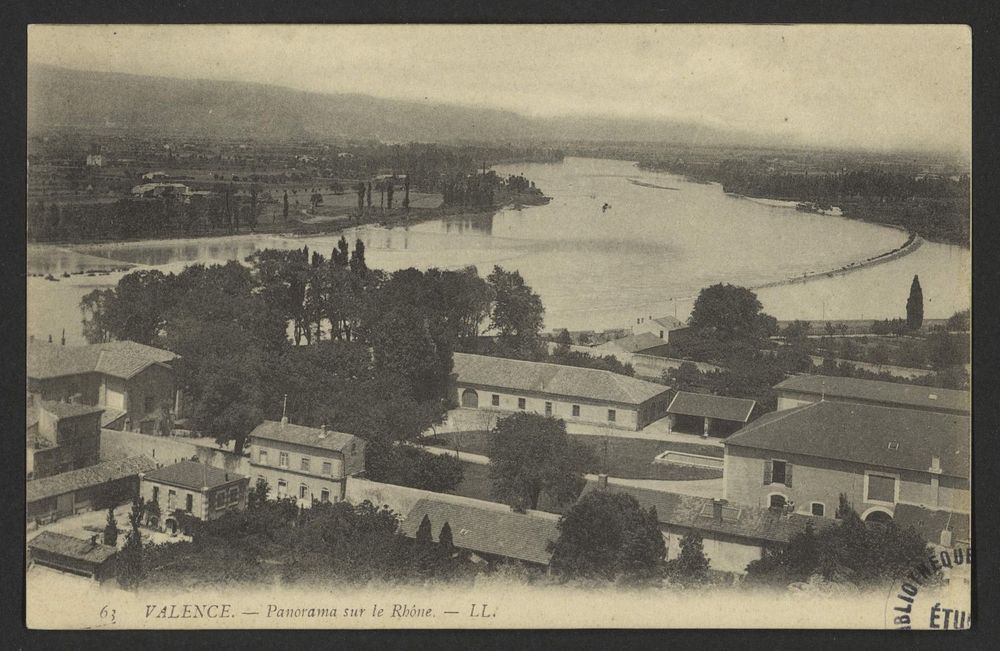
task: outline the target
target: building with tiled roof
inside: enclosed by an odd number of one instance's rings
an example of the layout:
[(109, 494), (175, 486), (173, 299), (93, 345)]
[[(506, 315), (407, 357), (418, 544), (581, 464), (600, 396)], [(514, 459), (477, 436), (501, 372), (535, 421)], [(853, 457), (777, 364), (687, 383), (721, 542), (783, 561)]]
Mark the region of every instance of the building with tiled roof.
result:
[(45, 521), (92, 509), (101, 491), (120, 495), (133, 494), (138, 490), (139, 474), (155, 469), (156, 463), (145, 455), (127, 458), (99, 463), (75, 470), (28, 481), (26, 487), (27, 516), (29, 520)]
[(765, 548), (782, 546), (788, 543), (791, 537), (804, 530), (807, 522), (812, 521), (817, 527), (825, 524), (820, 519), (776, 509), (762, 508), (728, 502), (724, 500), (616, 485), (588, 484), (581, 497), (597, 489), (625, 493), (634, 497), (643, 509), (654, 508), (667, 546), (667, 559), (674, 559), (680, 554), (680, 540), (693, 530), (702, 536), (705, 554), (709, 559), (711, 569), (744, 574), (748, 562), (760, 559)]
[(649, 333), (664, 343), (669, 343), (672, 339), (675, 343), (679, 338), (687, 335), (690, 331), (689, 326), (679, 319), (670, 315), (659, 317), (645, 316), (637, 317), (631, 328), (633, 334)]
[(778, 411), (813, 402), (824, 401), (840, 401), (945, 413), (969, 415), (971, 402), (969, 392), (917, 385), (853, 378), (816, 375), (795, 375), (774, 386), (778, 396)]
[(414, 539), (423, 518), (427, 517), (430, 523), (432, 540), (438, 543), (442, 527), (447, 523), (452, 532), (454, 547), (475, 553), (486, 560), (512, 559), (543, 566), (548, 565), (551, 555), (547, 545), (556, 541), (559, 534), (557, 526), (559, 517), (553, 514), (533, 512), (523, 514), (512, 512), (509, 507), (489, 502), (467, 499), (460, 502), (430, 498), (421, 498), (400, 522), (400, 533)]
[(601, 354), (608, 354), (621, 353), (658, 355), (665, 354), (670, 344), (649, 332), (642, 332), (617, 339), (612, 340), (594, 347), (594, 351)]
[(462, 407), (511, 412), (526, 411), (552, 416), (570, 422), (580, 422), (633, 430), (641, 429), (651, 422), (665, 415), (670, 388), (666, 386), (603, 370), (460, 353), (454, 353), (454, 372), (455, 399)]
[(251, 467), (255, 475), (253, 482), (263, 478), (270, 487), (272, 497), (294, 497), (301, 506), (310, 507), (314, 501), (322, 502), (339, 501), (345, 498), (347, 478), (364, 473), (366, 441), (360, 437), (324, 428), (315, 428), (291, 424), (285, 418), (281, 421), (265, 421), (256, 427), (248, 437)]
[(175, 387), (173, 364), (180, 358), (172, 352), (129, 341), (118, 341), (87, 345), (69, 346), (31, 341), (27, 347), (28, 392), (40, 399), (65, 402), (75, 398), (76, 403), (99, 406), (104, 409), (101, 427), (124, 429), (152, 433), (179, 415), (180, 396)]
[(28, 479), (38, 479), (98, 463), (100, 459), (100, 433), (103, 408), (85, 404), (37, 400), (29, 393), (26, 403), (26, 471)]
[(694, 433), (706, 436), (717, 436), (724, 437), (730, 435), (748, 422), (756, 405), (755, 400), (680, 391), (674, 397), (667, 409), (668, 419), (668, 431)]
[(247, 476), (195, 461), (185, 460), (174, 464), (154, 469), (140, 475), (140, 493), (147, 502), (155, 502), (159, 505), (160, 517), (154, 524), (175, 533), (181, 524), (176, 514), (183, 511), (187, 516), (203, 520), (210, 520), (220, 517), (229, 511), (245, 509), (249, 480)]
[(114, 563), (117, 552), (117, 547), (102, 544), (96, 535), (86, 540), (51, 531), (43, 531), (27, 543), (29, 563), (35, 565), (100, 581), (106, 580), (114, 575)]
[(845, 494), (863, 518), (882, 519), (893, 516), (897, 505), (906, 504), (937, 510), (968, 512), (970, 504), (971, 418), (963, 415), (844, 402), (820, 401), (765, 415), (726, 439), (724, 467), (725, 497), (734, 502), (758, 506), (779, 505), (792, 502), (796, 511), (829, 517), (834, 514), (841, 494)]

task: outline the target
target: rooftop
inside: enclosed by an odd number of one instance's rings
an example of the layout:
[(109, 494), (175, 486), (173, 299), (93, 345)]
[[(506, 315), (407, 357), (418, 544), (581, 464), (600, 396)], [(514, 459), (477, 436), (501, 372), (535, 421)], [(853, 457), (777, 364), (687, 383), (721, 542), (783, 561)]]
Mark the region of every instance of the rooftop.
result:
[(30, 342), (27, 348), (27, 374), (29, 378), (44, 379), (95, 372), (125, 379), (129, 379), (150, 365), (170, 362), (178, 358), (175, 353), (130, 341), (116, 341), (106, 343), (71, 346), (65, 346), (57, 344)]
[(615, 347), (630, 353), (635, 353), (657, 347), (666, 345), (666, 341), (648, 332), (640, 333), (613, 340), (601, 345), (603, 347)]
[(970, 394), (965, 391), (881, 381), (852, 378), (817, 375), (795, 375), (774, 386), (775, 389), (812, 394), (833, 398), (862, 400), (868, 402), (877, 401), (892, 406), (917, 407), (932, 410), (970, 412)]
[(706, 417), (746, 423), (750, 416), (756, 404), (754, 400), (679, 391), (668, 406), (667, 413), (690, 416)]
[(663, 394), (669, 390), (667, 386), (641, 380), (608, 371), (538, 362), (525, 361), (462, 353), (454, 353), (454, 371), (460, 383), (530, 392), (545, 393), (623, 404), (636, 405)]
[(675, 317), (669, 315), (653, 319), (651, 320), (654, 322), (668, 330), (673, 330), (687, 327), (687, 324)]
[(353, 445), (364, 444), (364, 440), (351, 434), (273, 421), (264, 421), (251, 432), (250, 437), (285, 442), (310, 447), (317, 447), (342, 452), (346, 451)]
[(938, 457), (943, 474), (968, 479), (970, 463), (971, 419), (967, 416), (845, 402), (820, 401), (790, 409), (767, 414), (730, 436), (725, 442), (726, 447), (747, 447), (847, 461), (873, 466), (926, 472), (932, 466), (932, 457)]
[(894, 510), (894, 520), (902, 527), (913, 526), (929, 543), (940, 544), (941, 532), (949, 528), (952, 532), (952, 544), (971, 541), (971, 521), (969, 513), (961, 513), (939, 510), (908, 504), (897, 504)]
[(141, 472), (145, 472), (155, 469), (156, 463), (151, 459), (141, 455), (118, 460), (104, 462), (75, 470), (39, 479), (28, 481), (26, 485), (26, 499), (29, 503), (132, 476), (136, 476)]
[(96, 414), (104, 411), (103, 407), (89, 405), (77, 403), (50, 401), (41, 401), (40, 407), (46, 411), (60, 419), (71, 418)]
[[(823, 519), (799, 514), (785, 514), (769, 509), (729, 503), (723, 505), (721, 518), (715, 517), (713, 498), (686, 495), (646, 489), (612, 485), (606, 490), (625, 493), (634, 497), (642, 508), (655, 507), (658, 520), (661, 524), (676, 526), (729, 535), (750, 539), (784, 543), (789, 541), (792, 536), (803, 531), (807, 522), (812, 521), (818, 527), (828, 524)], [(584, 490), (583, 496), (601, 488), (589, 483)]]
[(428, 517), (431, 523), (432, 539), (438, 542), (442, 526), (447, 522), (451, 528), (454, 546), (475, 552), (512, 558), (539, 564), (548, 564), (552, 554), (547, 549), (548, 543), (558, 539), (557, 516), (544, 516), (536, 513), (528, 514), (515, 513), (506, 508), (502, 510), (493, 505), (462, 504), (430, 498), (421, 498), (400, 523), (400, 533), (415, 539), (417, 530), (424, 516)]
[(143, 481), (157, 481), (197, 491), (202, 491), (204, 487), (209, 489), (246, 478), (242, 475), (227, 471), (194, 461), (185, 460), (174, 464), (155, 469), (145, 473)]
[(74, 559), (100, 564), (116, 554), (117, 550), (115, 546), (105, 545), (101, 543), (92, 543), (89, 539), (85, 540), (46, 530), (40, 533), (28, 543), (28, 547)]

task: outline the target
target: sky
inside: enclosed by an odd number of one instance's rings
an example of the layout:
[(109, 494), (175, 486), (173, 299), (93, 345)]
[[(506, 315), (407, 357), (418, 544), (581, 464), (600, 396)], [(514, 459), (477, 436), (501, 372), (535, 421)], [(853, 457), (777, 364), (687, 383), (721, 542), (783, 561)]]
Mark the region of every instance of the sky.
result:
[(532, 116), (588, 115), (692, 121), (812, 145), (876, 149), (929, 149), (967, 154), (971, 149), (971, 31), (965, 26), (598, 25), (532, 26), (384, 26), (223, 26), (30, 26), (28, 61), (85, 70), (268, 83), (309, 91), (359, 93), (383, 97), (501, 108)]

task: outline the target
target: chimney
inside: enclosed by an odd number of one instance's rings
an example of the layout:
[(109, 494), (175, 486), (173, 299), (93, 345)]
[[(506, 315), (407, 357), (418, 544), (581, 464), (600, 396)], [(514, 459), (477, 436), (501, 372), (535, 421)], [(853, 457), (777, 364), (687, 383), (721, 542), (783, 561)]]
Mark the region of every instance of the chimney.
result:
[(280, 422), (282, 426), (287, 425), (289, 421), (287, 416), (282, 416), (281, 420)]
[(933, 473), (941, 473), (942, 469), (940, 463), (940, 456), (932, 456), (932, 460), (931, 465), (929, 471)]
[(319, 438), (321, 439), (325, 439), (327, 435), (327, 429), (326, 424), (323, 424), (320, 429)]
[(724, 499), (719, 499), (715, 498), (712, 502), (713, 508), (713, 519), (720, 522), (722, 521), (723, 507), (729, 502)]
[(603, 473), (598, 475), (598, 490), (606, 490), (608, 483), (608, 475)]

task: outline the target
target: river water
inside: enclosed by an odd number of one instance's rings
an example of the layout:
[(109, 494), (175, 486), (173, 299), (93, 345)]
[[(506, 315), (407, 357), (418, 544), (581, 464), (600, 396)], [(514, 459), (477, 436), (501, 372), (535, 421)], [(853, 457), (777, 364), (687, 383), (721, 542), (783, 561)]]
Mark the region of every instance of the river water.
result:
[[(386, 269), (476, 266), (484, 277), (495, 264), (518, 270), (541, 296), (546, 309), (545, 328), (598, 329), (629, 326), (636, 318), (671, 314), (686, 319), (698, 289), (719, 282), (755, 286), (837, 268), (894, 249), (906, 240), (905, 232), (839, 217), (802, 213), (793, 208), (726, 195), (718, 184), (695, 184), (673, 175), (642, 171), (625, 161), (570, 158), (561, 163), (497, 166), (498, 174), (523, 173), (554, 199), (548, 205), (504, 210), (491, 217), (441, 219), (397, 229), (369, 227), (347, 231), (348, 240), (364, 239), (368, 266)], [(927, 318), (943, 318), (971, 305), (970, 252), (959, 247), (926, 242), (914, 252), (890, 262), (841, 275), (758, 290), (765, 311), (781, 319), (823, 319), (884, 318), (903, 316), (912, 276), (919, 273)], [(263, 235), (57, 247), (37, 245), (28, 248), (28, 272), (55, 275), (105, 268), (126, 263), (176, 272), (189, 263), (240, 260), (259, 248), (309, 247), (329, 255), (340, 234), (307, 238)], [(68, 342), (81, 342), (79, 299), (92, 289), (114, 285), (122, 272), (94, 276), (76, 275), (54, 282), (38, 277), (27, 278), (28, 334), (58, 339), (64, 327)]]

